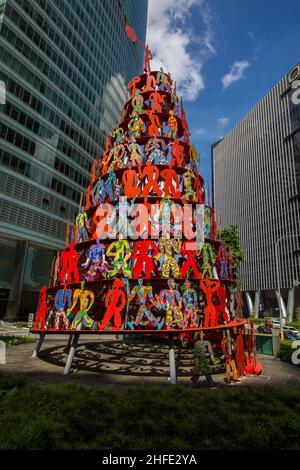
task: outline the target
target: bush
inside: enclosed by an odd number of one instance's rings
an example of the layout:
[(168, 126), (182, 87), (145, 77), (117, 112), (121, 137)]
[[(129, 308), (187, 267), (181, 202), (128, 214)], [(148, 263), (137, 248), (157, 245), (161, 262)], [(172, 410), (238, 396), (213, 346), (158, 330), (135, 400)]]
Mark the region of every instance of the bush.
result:
[(7, 346), (18, 345), (18, 344), (31, 343), (35, 341), (33, 338), (25, 336), (19, 336), (10, 335), (6, 336), (0, 336), (0, 341), (3, 341)]
[(300, 391), (286, 388), (265, 386), (259, 387), (227, 387), (214, 390), (194, 390), (186, 386), (169, 386), (163, 387), (147, 385), (136, 386), (120, 392), (73, 385), (31, 385), (21, 386), (17, 385), (0, 398), (0, 449), (39, 449), (44, 450), (71, 449), (126, 449), (130, 450), (147, 449), (185, 450), (262, 449), (289, 449), (300, 450)]
[(24, 322), (20, 321), (16, 321), (18, 322), (14, 322), (13, 325), (14, 326), (18, 327), (19, 328), (28, 328), (28, 322), (22, 321)]
[[(281, 342), (280, 343), (280, 349), (278, 355), (278, 356), (281, 360), (285, 362), (292, 363), (291, 359), (292, 355), (295, 350), (292, 347), (293, 340), (285, 340)], [(300, 367), (300, 364), (297, 366)]]

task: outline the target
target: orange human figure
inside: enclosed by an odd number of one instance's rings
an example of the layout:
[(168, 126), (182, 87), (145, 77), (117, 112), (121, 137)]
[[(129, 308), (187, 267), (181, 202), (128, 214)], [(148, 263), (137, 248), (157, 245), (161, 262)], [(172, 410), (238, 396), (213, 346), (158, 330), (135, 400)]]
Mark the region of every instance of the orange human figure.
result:
[(236, 359), (237, 373), (238, 377), (242, 377), (245, 375), (246, 361), (246, 357), (244, 347), (244, 342), (243, 333), (244, 327), (240, 328), (238, 328), (238, 332), (236, 340)]
[(197, 267), (197, 248), (193, 249), (193, 244), (194, 246), (196, 242), (184, 241), (182, 247), (181, 254), (183, 257), (186, 256), (186, 259), (184, 263), (180, 269), (181, 275), (180, 277), (183, 278), (188, 274), (190, 269), (193, 271), (195, 278), (199, 278), (200, 274)]
[(72, 282), (72, 277), (74, 278), (74, 282), (78, 283), (80, 280), (80, 278), (77, 266), (78, 262), (78, 256), (76, 252), (74, 243), (71, 243), (69, 248), (63, 250), (61, 254), (61, 262), (60, 279), (60, 283), (63, 284), (66, 282)]
[(158, 92), (159, 91), (155, 91), (150, 95), (149, 100), (152, 104), (153, 103), (151, 110), (152, 113), (162, 113), (162, 107), (164, 103), (164, 95)]
[(124, 195), (129, 198), (134, 198), (140, 195), (141, 194), (141, 190), (139, 186), (139, 180), (138, 175), (136, 171), (132, 169), (128, 169), (123, 173), (122, 178), (122, 179), (124, 186)]
[(171, 145), (171, 156), (170, 167), (175, 166), (182, 167), (182, 164), (184, 160), (185, 150), (184, 146), (180, 144), (179, 138), (175, 138), (173, 143)]
[(98, 160), (94, 160), (93, 163), (91, 171), (91, 183), (93, 184), (98, 179), (97, 170), (98, 164)]
[(195, 186), (196, 198), (197, 196), (198, 203), (203, 204), (205, 199), (205, 192), (199, 176), (200, 175), (197, 175), (194, 181)]
[(162, 196), (162, 192), (158, 185), (159, 169), (154, 165), (146, 165), (143, 170), (139, 168), (139, 172), (140, 176), (142, 179), (147, 177), (147, 182), (144, 187), (142, 193), (142, 197), (148, 197), (148, 196), (150, 192), (155, 193), (160, 197)]
[(146, 84), (144, 88), (143, 87), (143, 92), (148, 92), (157, 90), (156, 89), (156, 81), (155, 76), (150, 73), (150, 71), (148, 71), (147, 74)]
[(152, 137), (156, 136), (161, 134), (161, 129), (164, 127), (160, 124), (159, 117), (156, 115), (154, 113), (153, 115), (151, 111), (147, 110), (144, 112), (148, 115), (150, 122), (150, 124), (148, 130), (148, 134)]
[(36, 320), (35, 318), (34, 328), (45, 329), (46, 321), (47, 316), (49, 311), (49, 307), (47, 305), (47, 287), (43, 286), (40, 291), (40, 293), (37, 311)]
[(102, 323), (98, 321), (99, 328), (103, 330), (114, 316), (114, 326), (113, 330), (117, 330), (121, 328), (122, 320), (121, 313), (126, 303), (126, 297), (125, 292), (119, 289), (124, 287), (124, 283), (120, 279), (116, 279), (113, 284), (113, 288), (108, 290), (105, 299), (105, 303), (106, 311), (103, 318)]
[(178, 176), (175, 170), (168, 168), (169, 169), (162, 170), (160, 173), (161, 177), (165, 180), (164, 185), (164, 193), (166, 197), (171, 196), (175, 198), (181, 198), (182, 196), (179, 190), (180, 188), (180, 184)]
[[(153, 261), (158, 253), (159, 253), (159, 249), (155, 242), (151, 240), (142, 240), (136, 242), (132, 251), (131, 258), (136, 261), (133, 267), (133, 278), (138, 279), (145, 271), (146, 275), (146, 278), (150, 278), (151, 274), (154, 270), (155, 266)], [(151, 251), (150, 256), (149, 253), (150, 249)]]
[(219, 314), (219, 318), (221, 318), (221, 314), (224, 322), (225, 323), (226, 323), (230, 322), (229, 307), (229, 303), (227, 299), (226, 290), (222, 285), (220, 285), (217, 292), (218, 296), (219, 303), (217, 307), (218, 312)]
[(220, 285), (220, 281), (214, 281), (207, 279), (202, 279), (200, 282), (201, 290), (205, 293), (207, 301), (207, 305), (205, 309), (204, 316), (204, 327), (215, 327), (217, 324), (217, 311), (215, 306), (212, 301), (212, 296), (214, 292), (218, 289)]
[(141, 80), (141, 77), (133, 77), (132, 79), (127, 86), (127, 88), (129, 91), (132, 87), (131, 93), (131, 97), (134, 97), (137, 90), (138, 90), (137, 85)]
[(92, 204), (92, 185), (90, 184), (87, 189), (86, 196), (86, 202), (84, 207), (85, 209), (86, 210), (90, 208)]

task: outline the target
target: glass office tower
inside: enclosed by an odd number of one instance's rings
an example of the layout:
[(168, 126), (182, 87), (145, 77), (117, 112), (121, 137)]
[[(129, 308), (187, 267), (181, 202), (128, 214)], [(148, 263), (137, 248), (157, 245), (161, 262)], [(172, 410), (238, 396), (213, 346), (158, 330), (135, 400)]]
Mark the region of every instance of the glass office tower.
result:
[[(222, 212), (222, 227), (232, 224), (238, 225), (243, 249), (246, 253), (246, 258), (241, 267), (240, 275), (249, 311), (257, 316), (260, 311), (275, 309), (273, 314), (278, 313), (278, 307), (281, 303), (284, 318), (291, 319), (296, 306), (300, 306), (300, 98), (300, 64), (298, 64), (272, 88), (266, 96), (221, 140), (212, 147), (213, 192), (215, 209)], [(278, 249), (278, 274), (276, 263), (276, 245)], [(281, 288), (278, 293), (278, 282)]]
[(14, 317), (18, 314), (24, 315), (35, 308), (38, 290), (47, 280), (50, 264), (56, 248), (64, 246), (67, 220), (73, 221), (78, 209), (82, 192), (87, 187), (93, 160), (101, 155), (106, 135), (112, 132), (127, 98), (126, 85), (131, 77), (140, 73), (143, 62), (143, 51), (128, 40), (124, 32), (124, 26), (128, 23), (133, 26), (141, 40), (145, 39), (148, 0), (32, 0), (0, 0), (0, 82), (6, 85), (6, 103), (0, 105), (0, 316)]

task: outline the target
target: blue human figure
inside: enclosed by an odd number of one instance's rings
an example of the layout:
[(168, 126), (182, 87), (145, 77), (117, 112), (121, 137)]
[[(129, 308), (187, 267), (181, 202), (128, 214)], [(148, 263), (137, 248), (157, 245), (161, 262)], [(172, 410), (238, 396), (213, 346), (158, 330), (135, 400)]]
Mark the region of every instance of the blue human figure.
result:
[(72, 304), (72, 289), (60, 289), (56, 294), (54, 301), (54, 310), (52, 310), (47, 320), (46, 328), (50, 328), (52, 321), (54, 321), (54, 329), (61, 329), (59, 328), (67, 329), (69, 326), (69, 321), (65, 313), (66, 305), (69, 309)]
[(185, 324), (185, 329), (188, 325), (190, 321), (190, 327), (197, 327), (198, 318), (197, 317), (198, 298), (197, 294), (196, 289), (191, 288), (191, 283), (187, 280), (185, 283), (185, 287), (186, 289), (183, 295), (183, 303), (185, 310), (185, 320), (184, 318)]

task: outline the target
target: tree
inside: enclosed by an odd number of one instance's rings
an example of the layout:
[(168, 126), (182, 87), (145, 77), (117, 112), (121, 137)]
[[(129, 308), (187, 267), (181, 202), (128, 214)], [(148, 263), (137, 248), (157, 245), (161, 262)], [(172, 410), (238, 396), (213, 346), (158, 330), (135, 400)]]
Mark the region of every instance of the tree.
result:
[(230, 225), (222, 229), (221, 233), (221, 237), (226, 247), (227, 252), (229, 255), (231, 248), (233, 251), (233, 267), (235, 272), (237, 272), (239, 268), (240, 264), (245, 258), (245, 252), (241, 249), (240, 242), (240, 238), (237, 225)]

